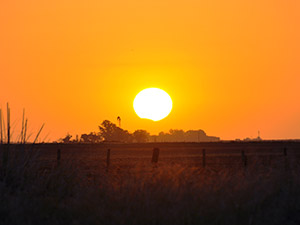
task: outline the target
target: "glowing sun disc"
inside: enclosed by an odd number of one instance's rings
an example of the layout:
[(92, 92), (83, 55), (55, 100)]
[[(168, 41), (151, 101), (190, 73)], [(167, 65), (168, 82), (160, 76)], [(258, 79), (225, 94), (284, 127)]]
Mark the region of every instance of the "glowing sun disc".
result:
[(158, 121), (168, 116), (172, 109), (172, 100), (168, 93), (161, 89), (157, 88), (149, 88), (143, 90), (137, 94), (134, 100), (133, 105), (134, 109), (136, 113), (140, 118), (149, 119), (154, 121)]

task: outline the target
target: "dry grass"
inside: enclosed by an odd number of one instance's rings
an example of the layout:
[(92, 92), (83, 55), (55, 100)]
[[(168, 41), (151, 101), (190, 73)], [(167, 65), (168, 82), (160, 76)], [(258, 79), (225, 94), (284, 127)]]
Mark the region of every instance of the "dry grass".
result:
[(115, 164), (107, 173), (104, 166), (99, 166), (95, 171), (89, 172), (82, 169), (82, 162), (75, 159), (66, 160), (58, 167), (54, 162), (51, 168), (45, 168), (39, 157), (39, 151), (32, 150), (35, 152), (11, 152), (5, 172), (1, 164), (0, 187), (0, 224), (52, 224), (122, 224), (126, 225), (157, 224), (187, 225), (196, 224), (228, 224), (232, 225), (251, 224), (300, 224), (300, 179), (299, 174), (300, 168), (296, 165), (291, 169), (264, 167), (253, 164), (246, 171), (242, 168), (201, 168), (172, 163), (165, 163), (154, 168), (150, 163), (141, 163), (122, 168)]

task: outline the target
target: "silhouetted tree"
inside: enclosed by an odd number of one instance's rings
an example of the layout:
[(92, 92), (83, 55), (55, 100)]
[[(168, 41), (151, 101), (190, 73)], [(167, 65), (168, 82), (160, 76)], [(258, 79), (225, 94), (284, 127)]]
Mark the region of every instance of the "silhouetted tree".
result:
[(169, 134), (170, 132), (171, 140), (171, 141), (175, 141), (176, 143), (176, 141), (181, 142), (185, 141), (185, 135), (186, 133), (182, 130), (174, 129), (170, 129)]
[(133, 138), (131, 134), (126, 130), (124, 130), (117, 126), (113, 123), (108, 120), (104, 120), (99, 127), (100, 132), (100, 136), (106, 141), (110, 141), (127, 142), (132, 142)]
[(137, 130), (133, 133), (133, 137), (135, 141), (139, 143), (146, 142), (149, 140), (150, 134), (145, 130)]
[(102, 141), (102, 137), (100, 136), (101, 135), (94, 132), (89, 133), (91, 134), (82, 134), (80, 140), (81, 142), (88, 143), (98, 143)]

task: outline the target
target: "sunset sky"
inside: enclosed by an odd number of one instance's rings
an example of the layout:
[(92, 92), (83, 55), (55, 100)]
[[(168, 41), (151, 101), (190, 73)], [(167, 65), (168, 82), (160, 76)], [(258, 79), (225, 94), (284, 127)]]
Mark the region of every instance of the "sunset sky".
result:
[[(26, 109), (30, 131), (36, 134), (41, 124), (46, 123), (42, 135), (53, 141), (69, 133), (74, 135), (98, 130), (98, 126), (105, 118), (117, 124), (117, 115), (122, 118), (122, 128), (132, 132), (137, 129), (145, 129), (154, 134), (171, 129), (202, 129), (209, 135), (218, 136), (225, 139), (256, 137), (259, 129), (262, 139), (275, 139), (300, 138), (300, 0), (187, 0), (183, 1), (173, 0), (93, 0), (89, 1), (69, 0), (55, 0), (51, 1), (37, 0), (0, 0), (0, 107), (4, 109), (7, 101), (11, 105), (13, 129), (17, 133), (21, 123), (22, 109)], [(158, 122), (140, 119), (133, 110), (133, 100), (138, 92), (148, 87), (158, 87), (169, 93), (173, 101), (173, 110), (167, 118)]]

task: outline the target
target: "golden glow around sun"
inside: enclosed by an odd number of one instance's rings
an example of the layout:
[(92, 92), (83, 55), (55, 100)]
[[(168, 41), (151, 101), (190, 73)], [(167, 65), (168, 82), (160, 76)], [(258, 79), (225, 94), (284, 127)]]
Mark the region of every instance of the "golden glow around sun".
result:
[(140, 118), (153, 120), (154, 121), (158, 121), (168, 116), (172, 109), (172, 100), (168, 93), (158, 88), (149, 88), (143, 90), (137, 94), (134, 100), (133, 105), (134, 109), (136, 113)]

